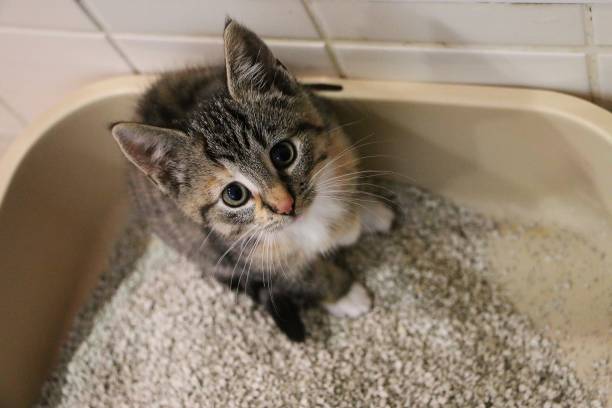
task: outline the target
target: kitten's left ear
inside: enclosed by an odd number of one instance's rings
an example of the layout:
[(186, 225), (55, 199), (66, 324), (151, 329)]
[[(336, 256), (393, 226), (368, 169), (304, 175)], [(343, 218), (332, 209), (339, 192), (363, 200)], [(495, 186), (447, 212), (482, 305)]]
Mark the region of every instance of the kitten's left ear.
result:
[(237, 100), (244, 100), (255, 93), (278, 92), (289, 95), (295, 95), (299, 89), (299, 85), (283, 64), (275, 57), (263, 41), (254, 33), (243, 26), (228, 18), (226, 22), (224, 33), (225, 60), (228, 89), (232, 97)]

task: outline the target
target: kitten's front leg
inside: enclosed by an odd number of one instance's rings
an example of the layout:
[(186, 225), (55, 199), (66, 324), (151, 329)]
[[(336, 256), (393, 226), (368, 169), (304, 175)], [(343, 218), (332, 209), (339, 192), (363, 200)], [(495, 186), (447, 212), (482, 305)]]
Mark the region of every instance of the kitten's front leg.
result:
[(264, 285), (260, 290), (260, 302), (271, 316), (277, 326), (291, 341), (298, 342), (303, 342), (306, 337), (306, 330), (303, 322), (301, 318), (300, 307), (293, 297), (291, 293), (287, 293), (280, 291), (270, 293), (268, 288), (267, 290)]
[(256, 304), (261, 304), (270, 315), (279, 329), (292, 341), (297, 342), (304, 342), (306, 335), (305, 327), (300, 315), (300, 303), (302, 303), (299, 294), (286, 290), (278, 286), (271, 288), (271, 282), (266, 282), (262, 279), (253, 278), (248, 281), (217, 276), (217, 280), (223, 284), (228, 286), (231, 291), (236, 291), (236, 293), (244, 293), (250, 297)]
[(350, 273), (328, 260), (320, 260), (316, 265), (316, 273), (323, 282), (323, 295), (321, 303), (324, 308), (332, 315), (340, 317), (357, 317), (366, 313), (371, 309), (372, 303), (371, 297), (365, 288), (361, 283), (354, 281)]

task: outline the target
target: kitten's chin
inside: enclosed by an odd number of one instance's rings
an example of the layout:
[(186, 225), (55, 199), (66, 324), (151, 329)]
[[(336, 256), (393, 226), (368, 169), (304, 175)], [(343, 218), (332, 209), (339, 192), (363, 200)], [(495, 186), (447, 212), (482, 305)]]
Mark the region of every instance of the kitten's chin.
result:
[(327, 252), (331, 248), (336, 246), (333, 236), (333, 225), (341, 221), (346, 214), (347, 208), (346, 204), (338, 200), (329, 198), (324, 195), (316, 194), (310, 205), (304, 208), (302, 212), (294, 217), (294, 220), (286, 225), (281, 232), (282, 240), (290, 241), (297, 245), (302, 253), (314, 256), (318, 254)]
[(284, 215), (276, 214), (274, 217), (274, 221), (265, 228), (270, 231), (277, 231), (286, 230), (292, 228), (297, 224), (301, 222), (308, 217), (309, 210), (312, 205), (302, 206), (296, 208), (294, 213), (290, 215)]

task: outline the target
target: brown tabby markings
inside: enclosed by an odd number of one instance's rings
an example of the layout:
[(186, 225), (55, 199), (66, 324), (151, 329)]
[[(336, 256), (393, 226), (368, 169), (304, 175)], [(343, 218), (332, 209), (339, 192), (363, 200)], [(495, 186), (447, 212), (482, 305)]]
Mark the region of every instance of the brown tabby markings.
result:
[[(368, 310), (370, 301), (364, 288), (353, 282), (351, 274), (335, 265), (331, 256), (336, 248), (353, 244), (364, 230), (386, 231), (394, 217), (388, 208), (372, 200), (357, 199), (358, 160), (348, 138), (324, 103), (301, 86), (255, 34), (237, 23), (229, 21), (224, 32), (226, 68), (193, 69), (163, 75), (141, 99), (137, 122), (115, 124), (112, 132), (124, 154), (135, 166), (130, 178), (136, 205), (146, 216), (152, 229), (164, 240), (202, 265), (205, 270), (213, 270), (217, 278), (236, 289), (243, 289), (266, 307), (279, 327), (293, 340), (303, 340), (305, 333), (299, 315), (299, 306), (312, 299), (334, 304), (331, 311), (353, 317)], [(222, 194), (230, 183), (240, 183), (248, 192), (248, 199), (236, 207), (223, 203)], [(283, 143), (293, 146), (295, 161), (285, 166), (272, 163), (271, 150)], [(347, 292), (353, 297), (345, 304), (342, 298)]]

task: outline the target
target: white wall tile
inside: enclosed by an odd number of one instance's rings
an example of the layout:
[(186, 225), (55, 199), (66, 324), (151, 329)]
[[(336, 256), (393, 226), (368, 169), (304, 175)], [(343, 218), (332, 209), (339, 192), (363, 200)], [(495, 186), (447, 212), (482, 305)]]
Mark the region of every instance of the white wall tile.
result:
[(130, 73), (129, 68), (108, 43), (102, 34), (94, 33), (67, 34), (63, 33), (0, 29), (0, 48), (2, 52), (2, 62), (0, 66), (0, 97), (12, 106), (20, 115), (29, 120), (52, 105), (67, 92), (91, 81), (114, 75)]
[(612, 110), (612, 53), (608, 53), (599, 55), (598, 61), (599, 75), (599, 80), (602, 99), (604, 100), (604, 105)]
[(17, 27), (70, 30), (89, 31), (97, 31), (97, 28), (83, 12), (74, 0), (0, 0), (0, 25), (5, 25)]
[(585, 54), (580, 53), (560, 52), (546, 53), (515, 51), (500, 51), (465, 49), (456, 49), (370, 45), (342, 43), (333, 45), (342, 69), (349, 77), (415, 81), (486, 84), (549, 88), (579, 94), (588, 94), (589, 88)]
[(609, 45), (612, 44), (612, 4), (596, 4), (592, 6), (593, 25), (594, 35), (594, 40), (596, 44), (605, 44)]
[(21, 122), (14, 114), (10, 112), (8, 108), (4, 106), (4, 102), (0, 100), (0, 135), (7, 133), (14, 133), (19, 131), (23, 127)]
[[(213, 65), (222, 64), (224, 60), (223, 45), (223, 38), (170, 37), (118, 35), (113, 38), (122, 50), (141, 72), (155, 72), (164, 70), (181, 68), (187, 65)], [(323, 41), (266, 40), (268, 44), (276, 56), (293, 72), (297, 74), (324, 75), (335, 75), (336, 73), (326, 53)]]
[(175, 37), (131, 35), (116, 35), (112, 37), (116, 43), (140, 72), (151, 73), (182, 68), (186, 66), (197, 65), (217, 65), (224, 61), (223, 40), (219, 38)]
[(386, 40), (427, 43), (474, 44), (564, 45), (577, 45), (584, 44), (583, 14), (582, 6), (553, 4), (545, 5), (467, 3), (459, 4), (433, 3), (420, 3), (356, 0), (313, 0), (312, 7), (327, 36), (333, 38), (360, 40)]
[(273, 40), (268, 41), (273, 52), (287, 67), (290, 71), (296, 75), (335, 76), (338, 74), (327, 54), (323, 41), (307, 41)]
[(139, 33), (193, 35), (222, 35), (225, 17), (228, 15), (243, 23), (260, 35), (271, 37), (318, 38), (317, 33), (300, 0), (228, 0), (182, 0), (178, 1), (160, 0), (85, 0), (85, 4), (102, 22), (109, 30), (119, 33)]

